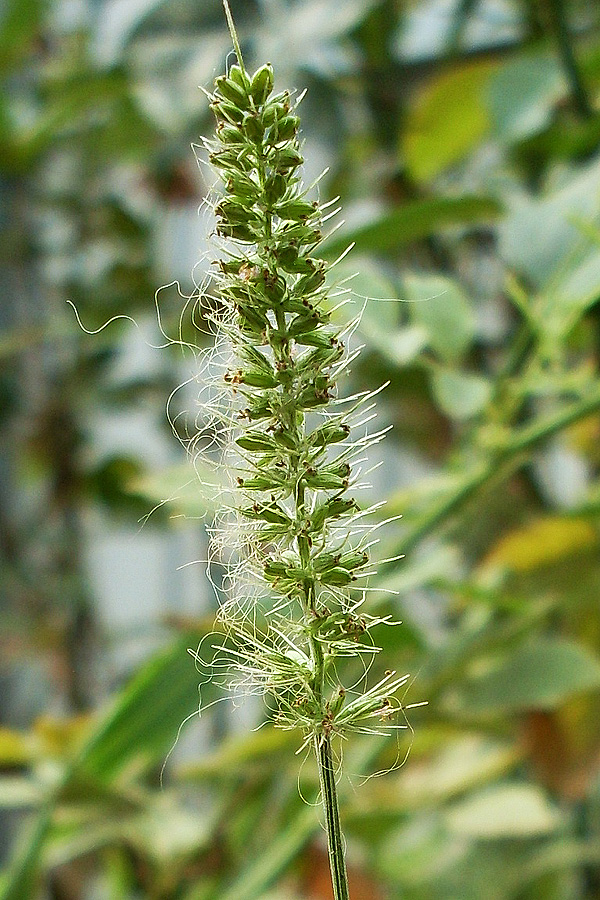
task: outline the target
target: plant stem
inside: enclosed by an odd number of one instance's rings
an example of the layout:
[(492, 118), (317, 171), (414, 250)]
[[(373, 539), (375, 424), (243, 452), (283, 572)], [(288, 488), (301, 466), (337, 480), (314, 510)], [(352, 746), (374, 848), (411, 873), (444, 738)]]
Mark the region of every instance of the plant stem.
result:
[(563, 0), (547, 0), (550, 23), (554, 35), (564, 71), (569, 84), (571, 95), (578, 113), (585, 118), (590, 118), (593, 112), (586, 88), (579, 69), (571, 41), (564, 7)]
[(315, 740), (315, 748), (319, 769), (319, 775), (323, 805), (325, 813), (329, 860), (334, 896), (335, 900), (349, 900), (349, 892), (343, 845), (343, 839), (340, 824), (335, 772), (330, 739), (325, 735), (316, 735)]
[[(314, 743), (319, 772), (319, 779), (325, 816), (329, 863), (334, 896), (334, 900), (349, 900), (349, 893), (339, 812), (335, 774), (330, 738), (326, 733), (314, 735)], [(325, 661), (322, 648), (316, 639), (312, 638), (310, 642), (311, 654), (314, 668), (313, 691), (316, 699), (324, 714), (323, 699), (323, 692), (325, 676)], [(308, 616), (314, 607), (315, 583), (305, 584), (305, 611)], [(309, 561), (310, 552), (307, 539), (301, 536), (298, 540), (299, 552), (302, 564), (306, 566)], [(304, 509), (304, 488), (299, 481), (296, 496), (296, 508), (297, 514)]]
[(238, 64), (242, 69), (245, 69), (244, 63), (238, 38), (233, 19), (229, 5), (228, 0), (223, 0), (223, 4), (224, 8), (229, 31), (231, 36), (237, 58)]
[(544, 440), (586, 417), (600, 411), (600, 388), (596, 388), (575, 402), (567, 404), (556, 412), (539, 418), (529, 425), (513, 430), (506, 446), (494, 454), (486, 461), (477, 465), (450, 491), (428, 509), (415, 523), (411, 530), (399, 541), (398, 553), (406, 554), (411, 551), (425, 538), (463, 506), (473, 494), (493, 479), (513, 470), (522, 455), (533, 449)]

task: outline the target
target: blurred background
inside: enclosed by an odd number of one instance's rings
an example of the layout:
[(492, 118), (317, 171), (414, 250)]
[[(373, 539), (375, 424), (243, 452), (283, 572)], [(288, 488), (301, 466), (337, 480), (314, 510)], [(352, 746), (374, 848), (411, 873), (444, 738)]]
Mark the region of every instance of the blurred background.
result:
[[(344, 224), (324, 246), (332, 260), (353, 240), (357, 246), (343, 264), (363, 315), (358, 338), (365, 347), (346, 391), (390, 383), (379, 403), (379, 423), (394, 426), (379, 454), (371, 496), (389, 499), (382, 516), (403, 515), (383, 536), (380, 557), (406, 554), (372, 581), (371, 609), (404, 622), (381, 633), (383, 666), (414, 674), (405, 702), (427, 701), (397, 738), (357, 737), (344, 746), (346, 774), (339, 786), (354, 900), (590, 900), (600, 892), (600, 7), (578, 0), (231, 0), (248, 66), (273, 62), (278, 88), (309, 89), (301, 107), (307, 184), (328, 166), (320, 196), (342, 196)], [(213, 511), (180, 441), (198, 416), (195, 356), (167, 343), (162, 333), (176, 338), (184, 302), (212, 260), (202, 199), (216, 182), (189, 146), (213, 129), (205, 94), (231, 52), (220, 0), (4, 0), (0, 6), (0, 213), (2, 276), (0, 307), (0, 897), (5, 900), (314, 900), (331, 897), (313, 761), (294, 755), (301, 737), (271, 728), (259, 703), (217, 703), (197, 718), (199, 684), (205, 707), (221, 697), (188, 655), (211, 630), (216, 600), (205, 573), (206, 524)], [(174, 429), (164, 411), (171, 391), (192, 379), (173, 399)]]

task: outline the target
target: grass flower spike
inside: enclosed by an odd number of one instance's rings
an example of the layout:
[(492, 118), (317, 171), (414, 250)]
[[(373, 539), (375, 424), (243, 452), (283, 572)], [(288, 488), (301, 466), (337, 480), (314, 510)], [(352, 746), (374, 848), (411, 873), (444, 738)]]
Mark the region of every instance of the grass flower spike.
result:
[(366, 423), (374, 414), (371, 393), (340, 399), (337, 380), (354, 356), (345, 345), (357, 322), (341, 326), (334, 323), (334, 301), (326, 285), (328, 266), (317, 254), (332, 204), (322, 205), (308, 197), (299, 174), (302, 163), (297, 105), (288, 92), (275, 93), (272, 66), (263, 64), (252, 76), (246, 71), (228, 4), (223, 0), (238, 62), (216, 81), (210, 104), (217, 118), (216, 141), (206, 142), (210, 161), (220, 174), (225, 190), (216, 205), (217, 235), (224, 239), (224, 253), (216, 276), (223, 310), (214, 316), (215, 326), (229, 347), (231, 361), (221, 383), (228, 396), (230, 442), (226, 461), (232, 464), (235, 501), (231, 514), (240, 535), (229, 597), (219, 612), (227, 634), (227, 652), (245, 688), (263, 693), (272, 706), (275, 725), (302, 731), (302, 747), (313, 744), (319, 768), (335, 899), (349, 897), (336, 794), (336, 763), (331, 741), (352, 731), (373, 732), (384, 728), (401, 705), (393, 696), (408, 678), (388, 671), (375, 686), (361, 691), (340, 683), (338, 659), (362, 657), (365, 673), (377, 650), (369, 631), (386, 620), (362, 612), (369, 564), (370, 529), (352, 492), (366, 448), (382, 438), (382, 433), (367, 434)]

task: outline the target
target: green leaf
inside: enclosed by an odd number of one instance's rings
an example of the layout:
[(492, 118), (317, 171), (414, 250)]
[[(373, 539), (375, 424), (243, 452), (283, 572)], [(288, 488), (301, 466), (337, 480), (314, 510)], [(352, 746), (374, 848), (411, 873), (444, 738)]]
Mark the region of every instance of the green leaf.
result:
[(566, 88), (564, 77), (557, 57), (544, 54), (520, 56), (508, 62), (497, 72), (492, 74), (487, 93), (491, 115), (495, 130), (500, 139), (509, 142), (517, 141), (530, 136), (540, 131), (550, 123), (554, 105), (564, 95)]
[(216, 819), (217, 806), (214, 798), (204, 797), (201, 810), (192, 806), (187, 808), (183, 798), (177, 793), (170, 790), (155, 794), (149, 799), (143, 810), (133, 821), (129, 838), (129, 842), (140, 854), (142, 858), (148, 858), (164, 866), (173, 866), (173, 861), (197, 856), (198, 852), (208, 843), (217, 824)]
[(280, 757), (290, 757), (298, 747), (298, 735), (291, 731), (285, 731), (266, 724), (262, 729), (237, 737), (231, 738), (221, 743), (215, 752), (206, 754), (201, 759), (178, 768), (178, 780), (193, 781), (222, 776), (229, 778), (232, 771), (238, 772), (246, 766), (256, 764), (260, 765), (273, 764), (280, 766)]
[(175, 513), (191, 517), (201, 517), (216, 513), (222, 502), (223, 492), (226, 487), (224, 470), (211, 467), (200, 459), (195, 459), (193, 467), (187, 462), (135, 478), (127, 483), (127, 488), (133, 495), (141, 495), (156, 504), (167, 504), (170, 510)]
[(39, 33), (41, 23), (47, 4), (44, 0), (9, 0), (2, 4), (2, 10), (0, 14), (0, 73), (5, 74), (15, 67), (23, 64), (25, 55), (28, 45), (32, 44)]
[[(361, 311), (359, 328), (360, 334), (366, 338), (369, 349), (376, 350), (395, 366), (405, 366), (416, 357), (426, 344), (427, 334), (422, 327), (401, 327), (400, 322), (400, 311), (403, 307), (403, 298), (399, 296), (395, 284), (381, 274), (381, 268), (366, 256), (357, 262), (353, 254), (350, 262), (343, 261), (334, 271), (338, 282), (348, 278), (348, 286), (352, 297)], [(347, 313), (345, 308), (340, 316)]]
[(20, 776), (11, 776), (5, 775), (0, 777), (0, 808), (12, 809), (37, 806), (42, 798), (40, 787), (31, 779)]
[(38, 871), (40, 857), (51, 825), (53, 808), (53, 804), (46, 804), (41, 813), (20, 837), (20, 843), (17, 854), (12, 861), (0, 884), (0, 900), (23, 900), (35, 896), (34, 887)]
[(496, 200), (489, 197), (473, 195), (464, 195), (459, 197), (436, 197), (407, 203), (383, 215), (374, 222), (357, 228), (353, 231), (344, 232), (343, 236), (327, 242), (323, 249), (328, 258), (335, 258), (353, 241), (358, 251), (379, 253), (384, 254), (397, 252), (407, 244), (438, 232), (449, 225), (466, 224), (492, 220), (498, 217), (502, 210), (501, 205)]
[(452, 696), (452, 704), (472, 715), (497, 715), (536, 708), (549, 709), (556, 708), (573, 696), (582, 692), (600, 689), (600, 662), (584, 648), (570, 641), (560, 638), (540, 638), (529, 642), (504, 659), (490, 671), (468, 682)]
[(484, 60), (458, 68), (454, 67), (443, 72), (428, 85), (408, 114), (403, 133), (401, 152), (411, 176), (420, 181), (430, 180), (450, 166), (464, 158), (481, 140), (489, 129), (489, 117), (485, 102), (485, 94), (491, 74), (497, 67), (498, 63)]
[(481, 375), (452, 370), (445, 370), (434, 368), (431, 374), (432, 389), (436, 400), (441, 409), (450, 417), (459, 421), (463, 421), (476, 415), (482, 411), (490, 399), (491, 393), (491, 383)]
[(97, 163), (104, 164), (114, 159), (144, 159), (156, 145), (157, 132), (144, 117), (130, 93), (131, 86), (123, 71), (114, 70), (109, 72), (80, 72), (75, 76), (58, 81), (50, 90), (39, 115), (18, 132), (13, 140), (23, 166), (31, 163), (36, 157), (64, 140), (71, 142), (75, 134), (78, 138), (83, 134), (93, 137)]
[[(384, 837), (378, 850), (377, 861), (378, 867), (385, 878), (399, 883), (404, 887), (430, 885), (433, 877), (437, 874), (448, 870), (466, 854), (464, 842), (453, 835), (449, 836), (439, 815), (428, 811), (424, 813), (413, 815), (408, 822)], [(434, 896), (428, 892), (424, 893), (410, 893), (405, 896)]]
[(560, 339), (568, 335), (588, 309), (600, 299), (600, 253), (596, 247), (590, 249), (586, 248), (566, 264), (556, 281), (540, 298), (540, 319), (548, 323), (548, 331)]
[(580, 170), (558, 189), (540, 197), (520, 198), (512, 203), (512, 209), (499, 228), (501, 255), (509, 266), (525, 275), (538, 287), (546, 286), (554, 279), (559, 278), (564, 281), (574, 266), (581, 264), (580, 250), (582, 243), (581, 231), (573, 222), (584, 220), (592, 221), (600, 215), (600, 166), (595, 162)]
[(413, 809), (429, 807), (434, 803), (439, 803), (468, 789), (487, 782), (513, 767), (519, 758), (518, 749), (507, 743), (499, 743), (481, 735), (468, 734), (452, 739), (447, 737), (444, 744), (432, 758), (404, 771), (400, 780), (398, 799), (402, 805), (406, 804)]
[(44, 847), (44, 865), (50, 868), (67, 865), (75, 860), (96, 853), (101, 849), (117, 845), (124, 840), (125, 835), (130, 838), (131, 833), (135, 833), (135, 817), (131, 813), (121, 810), (120, 815), (112, 815), (105, 810), (101, 811), (100, 815), (91, 815), (85, 804), (82, 814), (72, 813), (66, 822), (60, 822), (60, 814), (56, 817)]
[(174, 742), (183, 720), (197, 709), (199, 675), (187, 650), (197, 644), (199, 634), (190, 634), (154, 658), (139, 671), (111, 709), (85, 746), (75, 767), (75, 773), (106, 780), (133, 764), (139, 769), (162, 760)]
[(50, 830), (54, 809), (62, 791), (75, 778), (96, 778), (104, 781), (123, 771), (126, 766), (140, 767), (161, 761), (175, 741), (180, 724), (194, 710), (199, 676), (186, 649), (197, 644), (199, 633), (191, 633), (175, 643), (145, 665), (119, 697), (91, 736), (49, 797), (27, 836), (23, 837), (19, 850), (0, 889), (0, 900), (22, 900), (31, 896), (39, 867), (40, 857)]
[(280, 832), (274, 840), (264, 847), (262, 855), (252, 860), (251, 864), (240, 872), (228, 889), (219, 894), (219, 900), (258, 900), (264, 896), (266, 891), (286, 868), (312, 836), (318, 826), (317, 811), (311, 806), (301, 808), (285, 829)]
[(491, 787), (452, 806), (445, 815), (445, 820), (449, 829), (456, 834), (477, 839), (491, 839), (534, 836), (550, 833), (560, 827), (562, 819), (559, 810), (549, 802), (540, 788), (534, 785), (522, 784), (502, 784)]
[(432, 275), (420, 276), (412, 275), (404, 279), (404, 295), (410, 303), (408, 309), (413, 323), (424, 328), (428, 336), (428, 343), (437, 355), (447, 362), (454, 362), (460, 360), (470, 345), (475, 333), (475, 322), (473, 312), (467, 299), (454, 281), (440, 276)]

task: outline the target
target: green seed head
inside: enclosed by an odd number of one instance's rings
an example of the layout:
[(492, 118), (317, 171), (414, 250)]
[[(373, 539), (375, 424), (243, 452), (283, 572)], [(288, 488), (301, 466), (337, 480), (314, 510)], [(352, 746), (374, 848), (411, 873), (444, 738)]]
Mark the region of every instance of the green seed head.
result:
[[(306, 736), (348, 731), (379, 710), (396, 683), (386, 677), (363, 697), (338, 685), (336, 657), (368, 654), (370, 660), (377, 649), (366, 632), (383, 621), (357, 614), (365, 598), (360, 586), (370, 560), (358, 523), (360, 507), (349, 491), (353, 481), (352, 417), (360, 415), (360, 401), (341, 413), (338, 382), (347, 352), (329, 299), (328, 266), (319, 256), (324, 211), (303, 187), (298, 171), (302, 163), (297, 110), (288, 91), (274, 94), (274, 72), (268, 63), (250, 75), (245, 67), (233, 25), (230, 21), (238, 63), (217, 79), (210, 105), (217, 119), (216, 136), (208, 157), (222, 177), (224, 192), (214, 208), (217, 235), (228, 243), (215, 275), (223, 311), (213, 314), (214, 325), (227, 343), (230, 357), (220, 383), (229, 396), (231, 442), (227, 457), (234, 461), (232, 519), (241, 534), (236, 546), (249, 552), (247, 566), (236, 558), (239, 595), (223, 606), (222, 617), (233, 641), (233, 659), (243, 678), (275, 697), (277, 725), (302, 728)], [(247, 592), (252, 573), (259, 588)], [(358, 444), (361, 453), (366, 441), (363, 433)]]

